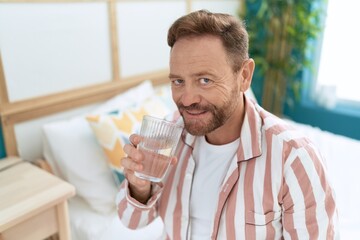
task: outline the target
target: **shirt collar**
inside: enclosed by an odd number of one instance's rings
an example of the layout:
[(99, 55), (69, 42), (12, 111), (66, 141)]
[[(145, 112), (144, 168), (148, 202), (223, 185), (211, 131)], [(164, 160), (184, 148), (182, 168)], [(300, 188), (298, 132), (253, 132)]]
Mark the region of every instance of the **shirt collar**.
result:
[[(244, 94), (244, 99), (245, 113), (244, 120), (242, 124), (240, 135), (240, 144), (238, 149), (237, 154), (238, 161), (242, 161), (249, 160), (256, 157), (260, 156), (262, 153), (261, 145), (262, 139), (261, 128), (262, 130), (262, 119), (260, 115), (256, 109), (256, 105), (257, 105), (254, 101), (250, 99)], [(183, 140), (185, 144), (193, 148), (196, 138), (197, 137), (190, 134), (184, 129), (182, 136), (182, 140)], [(183, 122), (182, 117), (179, 117), (178, 122)]]
[(261, 145), (262, 139), (262, 119), (256, 108), (256, 102), (250, 99), (244, 94), (244, 101), (245, 113), (241, 129), (240, 136), (240, 143), (239, 148), (237, 153), (238, 161), (242, 161), (249, 160), (256, 157), (260, 156), (262, 153)]

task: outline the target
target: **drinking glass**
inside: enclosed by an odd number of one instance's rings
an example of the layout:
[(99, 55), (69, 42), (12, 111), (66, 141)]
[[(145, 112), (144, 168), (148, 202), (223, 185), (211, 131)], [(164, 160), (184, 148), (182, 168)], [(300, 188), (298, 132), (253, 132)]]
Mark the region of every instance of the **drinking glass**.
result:
[(170, 165), (171, 160), (175, 153), (175, 150), (183, 130), (183, 127), (173, 122), (146, 115), (143, 118), (140, 132), (141, 140), (137, 148), (142, 152), (144, 159), (142, 163), (143, 167), (143, 171), (135, 171), (135, 175), (140, 178), (154, 182), (160, 182), (163, 178)]

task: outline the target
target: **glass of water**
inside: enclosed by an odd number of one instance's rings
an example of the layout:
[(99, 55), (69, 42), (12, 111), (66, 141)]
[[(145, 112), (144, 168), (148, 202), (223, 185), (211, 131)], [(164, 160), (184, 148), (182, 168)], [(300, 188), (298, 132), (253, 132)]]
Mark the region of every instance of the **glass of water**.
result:
[(170, 165), (172, 156), (174, 156), (177, 145), (184, 127), (172, 122), (147, 115), (146, 114), (143, 118), (140, 132), (141, 140), (137, 148), (142, 152), (144, 159), (142, 163), (143, 167), (143, 171), (136, 171), (135, 175), (140, 178), (154, 182), (160, 182), (165, 175)]

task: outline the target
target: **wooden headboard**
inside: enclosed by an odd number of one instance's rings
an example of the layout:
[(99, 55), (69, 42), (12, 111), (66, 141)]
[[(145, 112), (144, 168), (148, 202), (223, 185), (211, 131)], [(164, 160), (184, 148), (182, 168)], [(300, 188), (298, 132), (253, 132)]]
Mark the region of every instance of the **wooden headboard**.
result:
[(220, 1), (173, 0), (172, 1), (94, 0), (0, 0), (0, 112), (3, 135), (7, 156), (20, 155), (17, 142), (16, 125), (91, 104), (102, 102), (147, 79), (151, 79), (155, 85), (167, 82), (168, 77), (168, 57), (169, 49), (166, 43), (167, 29), (175, 19), (193, 10), (204, 8), (215, 11), (237, 14), (240, 0)]

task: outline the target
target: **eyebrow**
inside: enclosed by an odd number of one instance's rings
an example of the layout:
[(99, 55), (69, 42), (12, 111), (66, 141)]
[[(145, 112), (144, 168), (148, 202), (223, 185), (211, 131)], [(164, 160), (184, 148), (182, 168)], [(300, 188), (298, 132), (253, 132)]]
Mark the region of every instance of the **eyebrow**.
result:
[[(214, 78), (215, 76), (215, 75), (209, 72), (201, 72), (193, 74), (190, 76), (195, 77), (206, 76), (210, 76)], [(179, 75), (178, 75), (170, 73), (168, 77), (171, 78), (183, 78)]]
[(203, 71), (203, 72), (196, 73), (191, 76), (196, 77), (205, 76), (203, 75), (208, 76), (209, 76), (213, 78), (215, 77), (215, 75), (209, 72), (207, 72)]
[(181, 78), (181, 76), (170, 73), (168, 77), (171, 78)]

